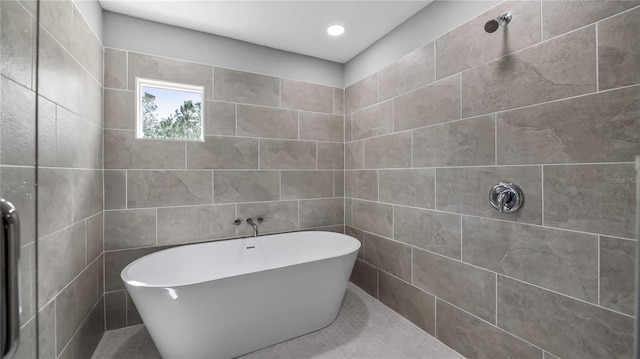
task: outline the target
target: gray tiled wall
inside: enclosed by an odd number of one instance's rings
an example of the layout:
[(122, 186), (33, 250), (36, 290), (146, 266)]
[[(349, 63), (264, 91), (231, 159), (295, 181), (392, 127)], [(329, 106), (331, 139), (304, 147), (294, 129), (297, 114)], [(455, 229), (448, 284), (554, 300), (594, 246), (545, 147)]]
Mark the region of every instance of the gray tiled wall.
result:
[(38, 88), (38, 157), (38, 256), (39, 358), (90, 357), (105, 331), (104, 319), (103, 190), (103, 85), (103, 46), (86, 22), (73, 1), (39, 1), (40, 9)]
[[(320, 85), (143, 54), (112, 48), (105, 48), (104, 153), (104, 222), (106, 326), (109, 330), (140, 323), (140, 319), (122, 284), (119, 274), (125, 265), (139, 257), (168, 246), (251, 235), (253, 230), (245, 223), (238, 227), (231, 224), (236, 218), (265, 217), (260, 233), (273, 233), (309, 229), (344, 231), (344, 90)], [(135, 139), (135, 76), (200, 85), (205, 87), (205, 142), (145, 140)]]
[[(635, 155), (639, 154), (640, 52), (640, 1), (508, 1), (431, 42), (345, 90), (345, 230), (364, 244), (352, 276), (353, 282), (466, 357), (507, 358), (630, 358), (632, 353), (635, 247)], [(521, 211), (503, 216), (488, 205), (488, 190), (499, 181), (511, 181), (522, 187), (526, 199)], [(483, 32), (483, 22), (508, 10), (514, 13), (513, 23), (493, 34)]]

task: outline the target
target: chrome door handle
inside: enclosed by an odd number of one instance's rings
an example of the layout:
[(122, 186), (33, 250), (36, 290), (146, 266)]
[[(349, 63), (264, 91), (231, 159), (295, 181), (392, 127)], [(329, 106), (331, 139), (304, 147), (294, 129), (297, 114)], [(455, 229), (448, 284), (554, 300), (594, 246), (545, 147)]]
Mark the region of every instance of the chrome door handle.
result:
[(20, 227), (18, 214), (14, 204), (3, 199), (0, 199), (0, 207), (2, 227), (0, 229), (0, 251), (1, 283), (0, 287), (1, 295), (1, 309), (2, 315), (1, 332), (1, 346), (0, 357), (3, 359), (8, 359), (12, 358), (18, 348), (19, 336), (19, 295), (18, 272), (19, 248), (19, 239)]

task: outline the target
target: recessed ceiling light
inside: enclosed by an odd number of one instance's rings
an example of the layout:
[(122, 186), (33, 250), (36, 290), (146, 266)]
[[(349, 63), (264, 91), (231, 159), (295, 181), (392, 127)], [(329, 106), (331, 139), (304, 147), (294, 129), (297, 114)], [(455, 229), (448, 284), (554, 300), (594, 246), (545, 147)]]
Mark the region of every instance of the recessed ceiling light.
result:
[(327, 28), (327, 32), (329, 35), (336, 36), (342, 35), (344, 33), (345, 29), (343, 26), (339, 25), (333, 25)]

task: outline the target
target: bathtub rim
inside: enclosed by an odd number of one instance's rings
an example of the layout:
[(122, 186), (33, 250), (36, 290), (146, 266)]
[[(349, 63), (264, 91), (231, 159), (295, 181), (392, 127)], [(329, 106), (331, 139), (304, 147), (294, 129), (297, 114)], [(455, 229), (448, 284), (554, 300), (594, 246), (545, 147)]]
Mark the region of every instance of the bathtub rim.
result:
[(162, 284), (153, 284), (138, 282), (128, 276), (128, 270), (137, 263), (143, 260), (147, 257), (178, 248), (190, 246), (209, 244), (219, 242), (237, 240), (250, 239), (254, 237), (245, 237), (231, 238), (220, 240), (214, 240), (202, 242), (184, 244), (150, 253), (136, 259), (125, 266), (120, 273), (120, 278), (125, 284), (125, 286), (131, 286), (141, 288), (181, 288), (219, 280), (224, 280), (249, 275), (260, 272), (269, 271), (300, 265), (322, 261), (347, 256), (359, 251), (362, 246), (362, 242), (351, 236), (339, 232), (321, 231), (301, 231), (297, 232), (274, 233), (258, 237), (263, 238), (273, 236), (286, 234), (309, 233), (329, 233), (346, 237), (353, 241), (356, 246), (351, 250), (337, 253), (331, 256), (327, 256), (308, 261), (291, 263), (283, 265), (267, 268), (257, 271), (236, 274), (228, 276), (193, 282), (186, 282), (183, 284), (172, 285)]

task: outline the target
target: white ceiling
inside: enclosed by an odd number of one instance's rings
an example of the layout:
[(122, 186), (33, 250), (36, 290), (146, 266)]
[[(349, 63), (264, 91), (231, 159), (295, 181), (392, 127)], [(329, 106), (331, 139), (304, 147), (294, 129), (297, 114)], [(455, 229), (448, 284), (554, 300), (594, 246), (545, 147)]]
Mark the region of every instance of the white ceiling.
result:
[[(273, 1), (155, 0), (99, 0), (103, 9), (135, 17), (245, 41), (261, 45), (342, 63), (346, 62), (410, 17), (433, 0), (396, 1)], [(327, 27), (334, 24), (343, 25), (346, 29), (345, 33), (338, 37), (329, 36), (326, 32)]]

